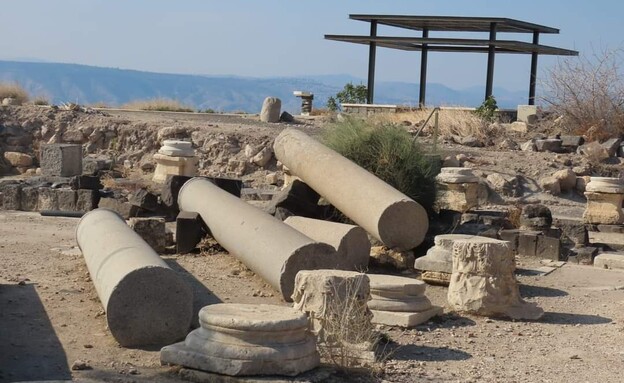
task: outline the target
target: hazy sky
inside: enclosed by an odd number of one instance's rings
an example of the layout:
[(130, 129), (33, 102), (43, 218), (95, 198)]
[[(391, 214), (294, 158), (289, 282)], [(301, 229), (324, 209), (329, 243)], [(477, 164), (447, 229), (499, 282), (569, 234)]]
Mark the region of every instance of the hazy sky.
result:
[[(369, 24), (348, 19), (348, 13), (360, 13), (508, 17), (559, 28), (560, 35), (542, 35), (539, 43), (578, 50), (582, 53), (591, 53), (592, 48), (622, 47), (624, 32), (623, 21), (624, 2), (620, 0), (497, 0), (406, 0), (402, 1), (382, 0), (311, 0), (307, 1), (287, 0), (167, 0), (3, 0), (0, 9), (0, 59), (32, 59), (161, 72), (250, 76), (254, 77), (329, 74), (349, 74), (365, 78), (368, 55), (366, 46), (324, 40), (323, 34), (368, 34)], [(454, 88), (483, 85), (485, 81), (486, 54), (429, 53), (428, 81), (441, 83)], [(377, 79), (418, 82), (420, 53), (377, 48)], [(522, 55), (496, 55), (495, 86), (521, 90), (528, 87), (530, 57)], [(540, 56), (538, 77), (557, 60), (549, 56)], [(394, 29), (380, 27), (378, 33), (382, 35), (401, 35)], [(502, 37), (530, 40), (530, 36), (498, 34)], [(418, 36), (420, 32), (412, 31), (411, 35)], [(476, 37), (487, 35), (471, 34)]]

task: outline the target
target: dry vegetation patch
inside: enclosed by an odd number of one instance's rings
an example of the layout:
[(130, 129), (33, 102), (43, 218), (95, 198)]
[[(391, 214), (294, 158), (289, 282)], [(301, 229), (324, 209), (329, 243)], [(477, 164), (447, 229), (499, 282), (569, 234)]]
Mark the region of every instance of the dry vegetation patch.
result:
[(27, 91), (17, 83), (0, 83), (0, 100), (7, 98), (12, 98), (16, 100), (20, 104), (26, 103), (29, 99), (29, 95)]
[(156, 98), (156, 99), (132, 101), (121, 106), (122, 109), (140, 110), (151, 111), (160, 111), (183, 112), (194, 112), (193, 108), (187, 105), (183, 104), (179, 101), (171, 99), (163, 98)]
[[(438, 134), (442, 136), (457, 136), (464, 137), (473, 136), (479, 139), (484, 140), (496, 130), (496, 125), (490, 124), (477, 115), (473, 111), (462, 109), (443, 109), (439, 111), (438, 122)], [(373, 117), (374, 119), (399, 124), (406, 124), (408, 121), (412, 126), (421, 127), (430, 115), (432, 111), (431, 109), (423, 109), (400, 113), (390, 114), (383, 114)], [(432, 134), (434, 130), (434, 117), (432, 117), (427, 124), (421, 134), (426, 135)]]

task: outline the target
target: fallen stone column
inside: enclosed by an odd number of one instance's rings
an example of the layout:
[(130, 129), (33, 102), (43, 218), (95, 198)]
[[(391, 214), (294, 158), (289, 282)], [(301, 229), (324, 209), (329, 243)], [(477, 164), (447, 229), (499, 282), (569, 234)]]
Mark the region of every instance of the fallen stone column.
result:
[(116, 340), (123, 346), (135, 346), (172, 343), (186, 335), (191, 323), (193, 298), (191, 289), (176, 272), (169, 268), (166, 264), (142, 238), (132, 230), (118, 214), (106, 209), (96, 209), (83, 216), (78, 224), (76, 231), (77, 242), (83, 254), (92, 280), (106, 313), (108, 327)]
[(488, 316), (507, 316), (513, 319), (539, 319), (543, 314), (543, 310), (532, 303), (528, 303), (522, 300), (514, 273), (515, 269), (515, 259), (511, 251), (509, 242), (483, 237), (475, 237), (468, 239), (458, 239), (453, 242), (453, 270), (447, 296), (449, 305), (456, 311)]
[(314, 219), (296, 216), (290, 216), (283, 222), (316, 241), (326, 243), (334, 247), (338, 253), (339, 269), (361, 271), (365, 270), (368, 266), (370, 254), (371, 246), (370, 242), (366, 233), (362, 228), (357, 226)]
[(305, 315), (291, 308), (273, 305), (229, 304), (220, 303), (207, 306), (201, 309), (199, 313), (200, 328), (193, 331), (186, 337), (185, 341), (164, 347), (161, 351), (161, 363), (179, 365), (195, 369), (233, 376), (274, 375), (294, 376), (317, 367), (321, 363), (314, 338), (308, 331), (308, 320)]
[(214, 238), (229, 252), (278, 290), (286, 301), (291, 301), (295, 277), (300, 270), (324, 269), (336, 267), (339, 263), (337, 253), (331, 245), (317, 242), (282, 222), (225, 191), (204, 178), (194, 178), (183, 185), (179, 192), (178, 203), (181, 210), (198, 212)]
[(420, 245), (428, 229), (428, 220), (426, 211), (422, 206), (361, 167), (301, 132), (294, 129), (286, 129), (275, 139), (274, 150), (277, 159), (283, 163), (293, 174), (299, 177), (343, 213), (388, 247), (408, 250)]

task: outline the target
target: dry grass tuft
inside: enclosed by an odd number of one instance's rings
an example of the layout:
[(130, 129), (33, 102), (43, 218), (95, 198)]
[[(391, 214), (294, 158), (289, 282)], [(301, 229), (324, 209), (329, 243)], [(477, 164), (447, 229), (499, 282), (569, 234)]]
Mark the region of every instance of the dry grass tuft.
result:
[(20, 104), (26, 103), (29, 99), (29, 95), (27, 91), (17, 83), (0, 83), (0, 101), (5, 98), (12, 98), (16, 100)]
[(149, 111), (160, 111), (183, 112), (194, 112), (193, 108), (180, 102), (176, 100), (164, 98), (156, 98), (158, 99), (132, 101), (121, 106), (122, 109), (140, 110)]
[(32, 101), (33, 105), (43, 106), (47, 106), (50, 105), (50, 102), (48, 98), (44, 96), (36, 96)]
[[(444, 109), (439, 112), (439, 119), (438, 123), (440, 136), (449, 136), (454, 135), (462, 137), (473, 136), (479, 139), (484, 140), (493, 133), (496, 125), (490, 124), (474, 113), (473, 111), (461, 109)], [(416, 127), (420, 127), (424, 123), (431, 113), (430, 109), (416, 110), (408, 112), (389, 114), (381, 114), (372, 118), (374, 119), (398, 124), (402, 124), (407, 121)], [(433, 134), (434, 128), (434, 117), (432, 117), (420, 135), (429, 135)]]

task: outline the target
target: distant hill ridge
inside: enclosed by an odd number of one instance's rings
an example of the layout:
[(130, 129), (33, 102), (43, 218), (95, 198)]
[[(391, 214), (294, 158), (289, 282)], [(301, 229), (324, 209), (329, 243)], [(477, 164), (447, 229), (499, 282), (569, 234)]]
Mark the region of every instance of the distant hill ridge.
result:
[[(98, 67), (86, 65), (40, 62), (0, 61), (0, 81), (17, 82), (29, 91), (32, 96), (47, 96), (53, 103), (72, 102), (83, 104), (92, 104), (101, 102), (110, 106), (118, 106), (131, 101), (162, 97), (176, 99), (197, 109), (212, 109), (216, 111), (231, 112), (236, 111), (259, 112), (265, 96), (275, 96), (282, 100), (283, 109), (295, 114), (299, 111), (300, 101), (291, 94), (296, 90), (311, 91), (315, 96), (314, 103), (315, 107), (324, 107), (328, 97), (335, 94), (348, 82), (359, 84), (366, 81), (347, 75), (331, 75), (263, 78), (155, 73), (135, 70)], [(477, 106), (482, 102), (483, 90), (480, 86), (457, 90), (435, 83), (427, 83), (427, 103), (431, 105), (448, 105)], [(376, 82), (375, 103), (417, 105), (419, 84), (402, 82)], [(512, 107), (526, 103), (526, 92), (495, 88), (494, 93), (500, 107)]]

